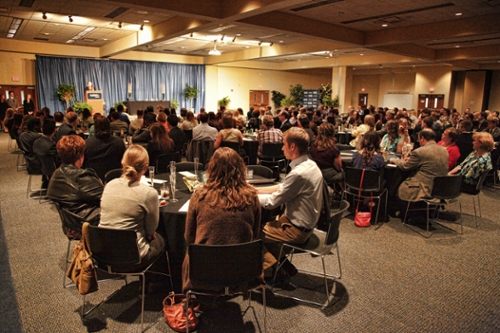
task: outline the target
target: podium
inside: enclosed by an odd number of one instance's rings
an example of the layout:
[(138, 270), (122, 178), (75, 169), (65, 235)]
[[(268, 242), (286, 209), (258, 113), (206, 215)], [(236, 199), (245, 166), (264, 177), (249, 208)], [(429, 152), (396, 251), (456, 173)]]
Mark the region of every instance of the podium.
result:
[(97, 112), (103, 114), (104, 103), (102, 91), (98, 90), (86, 90), (84, 94), (84, 101), (88, 104), (92, 106), (92, 113), (96, 113)]

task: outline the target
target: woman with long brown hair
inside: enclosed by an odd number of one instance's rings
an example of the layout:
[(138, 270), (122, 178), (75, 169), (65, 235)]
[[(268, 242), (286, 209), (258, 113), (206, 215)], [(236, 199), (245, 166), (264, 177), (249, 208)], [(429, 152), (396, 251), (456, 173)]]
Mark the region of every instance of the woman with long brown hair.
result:
[(147, 144), (147, 150), (149, 157), (149, 166), (156, 166), (158, 156), (164, 154), (169, 153), (174, 151), (174, 144), (173, 140), (169, 137), (162, 124), (158, 123), (154, 123), (150, 128), (151, 141)]
[(398, 145), (401, 140), (401, 138), (399, 135), (399, 131), (398, 122), (395, 120), (389, 120), (386, 124), (387, 132), (382, 139), (381, 145), (381, 149), (385, 151), (396, 152), (398, 149)]
[[(222, 245), (248, 242), (259, 238), (261, 213), (261, 206), (258, 199), (257, 190), (246, 182), (246, 173), (247, 169), (242, 158), (233, 150), (224, 146), (215, 151), (206, 169), (207, 182), (192, 195), (187, 213), (185, 235), (186, 245), (195, 244)], [(186, 255), (183, 266), (183, 291), (194, 287), (188, 278), (188, 259)], [(211, 285), (205, 286), (195, 286), (202, 289), (210, 290)]]
[(339, 182), (342, 187), (342, 182), (344, 178), (344, 173), (342, 167), (342, 162), (340, 154), (335, 144), (335, 126), (332, 124), (327, 122), (322, 124), (318, 128), (318, 134), (315, 141), (311, 146), (310, 151), (312, 159), (316, 162), (322, 173), (324, 178), (328, 185), (332, 185)]
[(352, 160), (353, 167), (363, 169), (378, 171), (385, 167), (385, 162), (383, 156), (379, 154), (380, 148), (380, 138), (378, 134), (373, 131), (365, 133), (361, 142), (360, 149), (354, 153)]

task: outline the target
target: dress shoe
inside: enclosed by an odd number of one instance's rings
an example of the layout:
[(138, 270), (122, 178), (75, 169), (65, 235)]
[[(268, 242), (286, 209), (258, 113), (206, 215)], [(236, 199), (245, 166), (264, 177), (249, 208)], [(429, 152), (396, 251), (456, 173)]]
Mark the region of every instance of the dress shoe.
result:
[(298, 274), (298, 270), (297, 269), (288, 259), (284, 259), (284, 261), (281, 267), (290, 277), (296, 276)]

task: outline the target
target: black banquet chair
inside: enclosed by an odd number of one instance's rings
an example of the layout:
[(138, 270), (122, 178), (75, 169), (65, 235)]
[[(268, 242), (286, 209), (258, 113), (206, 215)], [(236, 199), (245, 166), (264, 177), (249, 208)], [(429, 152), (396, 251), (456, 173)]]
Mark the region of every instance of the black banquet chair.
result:
[(180, 156), (179, 152), (173, 152), (175, 153), (171, 153), (163, 154), (159, 155), (157, 160), (155, 172), (158, 173), (168, 173), (170, 172), (169, 168), (171, 160), (172, 161), (176, 162), (178, 161)]
[(466, 189), (462, 188), (461, 193), (467, 195), (472, 196), (473, 201), (474, 213), (474, 217), (475, 227), (477, 228), (479, 224), (478, 225), (477, 218), (477, 214), (475, 198), (477, 197), (478, 206), (479, 212), (479, 217), (482, 217), (481, 205), (480, 198), (480, 194), (483, 187), (485, 181), (491, 169), (486, 169), (488, 170), (483, 171), (479, 179), (475, 189), (469, 190), (471, 189)]
[(266, 305), (266, 300), (265, 296), (266, 286), (265, 282), (261, 279), (263, 256), (262, 257), (263, 245), (262, 240), (256, 240), (251, 242), (231, 245), (212, 245), (192, 244), (188, 246), (189, 268), (189, 278), (193, 285), (209, 285), (215, 289), (220, 288), (221, 292), (210, 292), (202, 290), (192, 289), (187, 291), (186, 296), (186, 312), (189, 306), (190, 294), (212, 296), (217, 297), (221, 296), (234, 295), (238, 293), (245, 292), (247, 290), (239, 290), (234, 286), (248, 286), (249, 292), (248, 299), (249, 301), (247, 309), (242, 314), (246, 313), (249, 308), (253, 308), (251, 304), (251, 290), (261, 288), (262, 292), (264, 321), (264, 332), (267, 332)]
[[(313, 300), (301, 298), (273, 291), (275, 287), (271, 287), (272, 292), (277, 295), (303, 302), (320, 306), (324, 309), (332, 304), (333, 299), (335, 295), (336, 279), (340, 279), (342, 274), (340, 256), (337, 242), (339, 237), (339, 226), (345, 211), (350, 207), (349, 202), (344, 200), (340, 202), (338, 210), (331, 210), (326, 232), (315, 228), (306, 243), (301, 245), (285, 243), (282, 244), (279, 257), (281, 258), (286, 254), (285, 260), (279, 261), (278, 267), (282, 266), (286, 259), (292, 261), (294, 254), (308, 254), (321, 257), (322, 267), (322, 272), (303, 270), (299, 269), (298, 271), (323, 278), (326, 296), (325, 302), (321, 303)], [(325, 260), (325, 256), (330, 254), (334, 249), (336, 250), (339, 273), (337, 275), (327, 274)], [(273, 278), (272, 286), (274, 286), (278, 270), (277, 269)], [(329, 278), (333, 280), (331, 290), (329, 287)]]
[[(86, 237), (88, 243), (89, 251), (96, 264), (97, 269), (105, 271), (109, 274), (121, 276), (125, 278), (125, 284), (127, 276), (140, 276), (142, 281), (141, 290), (141, 332), (143, 331), (145, 295), (146, 283), (146, 272), (169, 276), (172, 288), (172, 282), (169, 257), (167, 251), (165, 254), (167, 259), (168, 273), (154, 272), (149, 269), (161, 255), (157, 257), (147, 266), (143, 268), (132, 269), (134, 265), (140, 264), (140, 257), (137, 242), (137, 235), (135, 231), (131, 230), (115, 229), (93, 226), (85, 222), (82, 228), (82, 237)], [(82, 317), (88, 314), (103, 303), (113, 297), (117, 290), (102, 302), (85, 311), (85, 295), (83, 295)]]
[(259, 165), (248, 165), (247, 168), (248, 170), (252, 170), (254, 171), (254, 175), (257, 175), (266, 178), (270, 179), (275, 178), (273, 171), (273, 170), (265, 166)]
[[(432, 199), (426, 199), (422, 200), (426, 205), (426, 227), (427, 235), (412, 227), (409, 227), (406, 221), (411, 202), (408, 202), (403, 221), (403, 224), (424, 237), (428, 238), (433, 235), (429, 232), (430, 221), (430, 208), (435, 207), (434, 218), (437, 217), (438, 208), (442, 206), (458, 203), (460, 208), (460, 230), (459, 234), (463, 234), (463, 225), (461, 217), (462, 212), (461, 203), (458, 198), (461, 194), (461, 186), (463, 179), (463, 175), (447, 175), (443, 176), (435, 177), (433, 181), (433, 188), (431, 194)], [(437, 223), (448, 229), (453, 230), (439, 223)]]
[(104, 177), (104, 183), (106, 184), (110, 182), (112, 180), (118, 178), (120, 178), (123, 172), (124, 171), (120, 168), (116, 168), (118, 169), (114, 169), (107, 172)]
[[(176, 170), (177, 172), (186, 171), (194, 172), (195, 168), (195, 162), (178, 162), (180, 163), (176, 163)], [(200, 163), (197, 163), (197, 170), (200, 171), (204, 171), (204, 165)]]

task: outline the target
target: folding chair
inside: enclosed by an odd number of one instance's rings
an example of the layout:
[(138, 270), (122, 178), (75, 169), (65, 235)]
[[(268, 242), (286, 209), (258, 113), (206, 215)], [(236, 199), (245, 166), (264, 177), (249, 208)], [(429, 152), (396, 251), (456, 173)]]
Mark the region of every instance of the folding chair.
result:
[(471, 191), (467, 190), (468, 191), (461, 190), (461, 193), (464, 194), (472, 196), (473, 201), (474, 213), (474, 220), (476, 229), (478, 227), (476, 207), (475, 200), (476, 196), (477, 198), (479, 210), (479, 217), (482, 217), (481, 205), (480, 198), (480, 194), (483, 187), (484, 182), (488, 175), (491, 170), (492, 169), (488, 169), (484, 171), (483, 171), (479, 179), (475, 189)]

